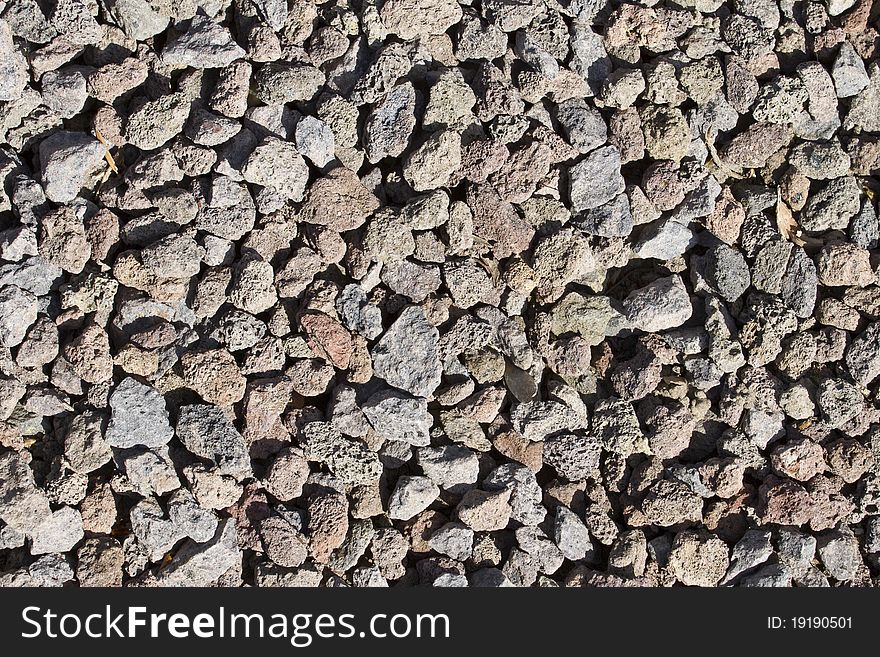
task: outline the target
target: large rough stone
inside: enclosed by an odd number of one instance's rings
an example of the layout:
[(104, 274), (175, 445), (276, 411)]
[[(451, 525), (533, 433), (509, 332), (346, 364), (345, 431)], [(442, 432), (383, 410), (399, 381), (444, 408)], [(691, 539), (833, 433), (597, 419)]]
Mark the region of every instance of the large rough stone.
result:
[(441, 369), (438, 346), (439, 331), (427, 321), (423, 309), (418, 306), (411, 306), (404, 309), (392, 325), (371, 350), (374, 373), (391, 385), (419, 397), (430, 397), (439, 384), (441, 377)]
[(388, 512), (390, 519), (409, 520), (427, 508), (439, 495), (440, 489), (430, 478), (422, 476), (401, 476), (398, 481), (388, 501)]
[(115, 388), (109, 399), (111, 417), (106, 433), (106, 440), (112, 447), (127, 448), (142, 446), (153, 448), (163, 446), (169, 442), (173, 436), (173, 431), (169, 422), (169, 416), (163, 396), (156, 389), (142, 383), (131, 377), (127, 377)]
[(192, 18), (186, 30), (179, 36), (168, 43), (162, 51), (161, 56), (164, 63), (172, 67), (215, 68), (223, 67), (245, 56), (245, 52), (234, 40), (228, 29), (214, 22), (203, 14), (199, 13)]
[(240, 567), (241, 552), (238, 546), (236, 527), (233, 519), (226, 519), (219, 524), (214, 538), (206, 543), (187, 542), (177, 552), (174, 559), (157, 573), (157, 583), (162, 586), (175, 587), (195, 586), (200, 587), (208, 586), (217, 581), (224, 573), (235, 567)]
[(569, 170), (569, 195), (573, 209), (577, 211), (588, 210), (602, 206), (624, 191), (625, 183), (620, 171), (621, 161), (619, 152), (615, 146), (604, 146), (593, 151)]
[(427, 401), (423, 398), (413, 397), (391, 390), (384, 390), (374, 394), (364, 403), (362, 410), (374, 429), (387, 440), (402, 441), (415, 446), (427, 446), (430, 442), (429, 432), (434, 420), (428, 412)]
[(98, 176), (107, 165), (104, 159), (105, 147), (96, 139), (87, 134), (61, 131), (54, 134), (41, 142), (39, 149), (41, 169), (41, 178), (46, 197), (57, 203), (64, 203), (75, 199), (84, 187), (89, 187), (97, 182)]
[(647, 332), (656, 332), (680, 326), (692, 316), (692, 304), (687, 290), (679, 277), (675, 275), (658, 279), (647, 286), (634, 291), (624, 300), (623, 304), (626, 316), (634, 328)]
[(39, 300), (29, 291), (13, 285), (5, 285), (0, 288), (0, 345), (7, 347), (14, 347), (20, 344), (24, 339), (28, 329), (36, 321), (39, 308)]
[(194, 404), (180, 407), (176, 431), (177, 436), (188, 450), (200, 457), (212, 461), (221, 473), (243, 479), (251, 474), (251, 469), (247, 446), (244, 440), (221, 409), (215, 406)]

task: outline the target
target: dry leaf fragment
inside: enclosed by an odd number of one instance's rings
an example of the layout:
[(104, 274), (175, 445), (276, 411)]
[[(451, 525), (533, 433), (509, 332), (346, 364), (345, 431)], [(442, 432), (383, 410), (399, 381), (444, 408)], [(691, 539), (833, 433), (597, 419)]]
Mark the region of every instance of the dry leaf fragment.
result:
[(777, 191), (776, 217), (776, 225), (781, 235), (788, 240), (800, 246), (804, 246), (806, 242), (801, 237), (801, 230), (794, 217), (792, 212), (785, 202), (781, 199), (781, 195)]
[(95, 132), (95, 136), (98, 140), (105, 148), (105, 159), (113, 173), (119, 175), (119, 170), (110, 151), (110, 146), (101, 133), (96, 127)]
[(714, 145), (714, 137), (710, 128), (703, 134), (703, 138), (713, 162), (719, 170), (729, 177), (736, 179), (744, 179), (743, 171), (731, 167), (723, 162)]

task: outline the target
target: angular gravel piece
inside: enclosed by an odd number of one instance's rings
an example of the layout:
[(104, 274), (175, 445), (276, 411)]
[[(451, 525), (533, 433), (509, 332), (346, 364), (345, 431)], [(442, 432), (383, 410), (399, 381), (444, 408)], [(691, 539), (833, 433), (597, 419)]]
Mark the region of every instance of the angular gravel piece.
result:
[(190, 21), (184, 32), (175, 39), (171, 40), (162, 50), (161, 57), (164, 63), (172, 67), (221, 68), (246, 55), (245, 51), (236, 43), (228, 30), (202, 14), (196, 14)]
[(198, 405), (181, 406), (175, 432), (177, 437), (186, 448), (195, 455), (215, 462), (218, 472), (243, 479), (252, 473), (246, 443), (220, 408), (214, 406)]
[(130, 376), (117, 385), (109, 398), (110, 418), (106, 433), (107, 442), (113, 447), (126, 448), (141, 446), (151, 448), (164, 446), (173, 438), (174, 432), (169, 422), (169, 416), (163, 396), (155, 389), (141, 383)]

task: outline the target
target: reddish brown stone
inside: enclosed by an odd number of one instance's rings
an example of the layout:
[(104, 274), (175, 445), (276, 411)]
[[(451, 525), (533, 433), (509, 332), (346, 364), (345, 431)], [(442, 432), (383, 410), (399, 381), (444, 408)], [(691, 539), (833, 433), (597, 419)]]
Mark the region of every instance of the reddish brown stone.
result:
[(306, 341), (311, 349), (339, 369), (348, 369), (352, 354), (352, 345), (351, 334), (336, 320), (322, 313), (316, 312), (308, 312), (300, 317), (299, 324), (306, 336)]
[(310, 499), (308, 509), (309, 516), (308, 525), (308, 534), (310, 538), (311, 552), (315, 560), (320, 563), (326, 563), (334, 550), (341, 546), (345, 539), (348, 529), (348, 505), (345, 495), (337, 492), (330, 492), (317, 495)]
[(207, 402), (220, 405), (228, 405), (240, 401), (245, 394), (246, 380), (241, 374), (233, 356), (226, 349), (215, 349), (202, 352), (192, 352), (185, 354), (181, 359), (183, 377), (189, 387), (196, 391)]

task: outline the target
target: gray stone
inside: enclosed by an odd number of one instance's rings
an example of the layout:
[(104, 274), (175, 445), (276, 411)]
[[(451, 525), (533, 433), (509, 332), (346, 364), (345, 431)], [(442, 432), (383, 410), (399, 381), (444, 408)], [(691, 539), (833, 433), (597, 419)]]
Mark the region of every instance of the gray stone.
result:
[(870, 323), (860, 334), (853, 339), (846, 351), (845, 356), (847, 367), (854, 380), (864, 386), (869, 385), (880, 373), (880, 323)]
[(598, 472), (602, 448), (602, 443), (591, 434), (582, 435), (564, 432), (544, 439), (543, 457), (545, 462), (554, 468), (559, 476), (570, 481), (582, 481)]
[(112, 16), (127, 35), (137, 41), (144, 41), (165, 30), (169, 22), (168, 16), (156, 12), (147, 0), (109, 0), (108, 5)]
[(782, 298), (786, 305), (794, 312), (797, 317), (804, 318), (811, 316), (816, 303), (818, 282), (816, 265), (801, 247), (794, 247), (782, 283)]
[(852, 217), (861, 210), (860, 191), (858, 183), (854, 177), (848, 176), (830, 180), (823, 188), (814, 194), (810, 195), (801, 213), (800, 224), (807, 232), (819, 232), (831, 229), (846, 229)]
[(672, 219), (660, 219), (647, 225), (642, 231), (633, 247), (633, 251), (639, 258), (646, 259), (670, 260), (683, 254), (696, 243), (696, 238), (692, 230), (684, 224)]
[(861, 210), (851, 221), (848, 233), (852, 242), (863, 248), (870, 249), (875, 248), (880, 240), (880, 225), (878, 225), (878, 218), (872, 203), (869, 199), (864, 199)]
[(298, 151), (320, 169), (325, 167), (335, 159), (335, 139), (332, 129), (322, 120), (309, 116), (305, 116), (297, 123), (295, 133), (296, 146)]
[(26, 462), (15, 451), (5, 450), (0, 453), (0, 517), (11, 529), (31, 536), (39, 524), (51, 514), (48, 498), (44, 492), (36, 487), (32, 473)]
[(36, 0), (22, 0), (14, 4), (8, 5), (3, 13), (3, 19), (11, 28), (13, 34), (34, 43), (43, 44), (47, 43), (58, 34), (49, 22)]
[(815, 410), (814, 405), (807, 388), (803, 385), (798, 384), (786, 390), (780, 396), (780, 406), (789, 417), (798, 420), (804, 420), (813, 417)]
[(587, 528), (583, 521), (572, 511), (567, 507), (559, 505), (556, 510), (553, 528), (554, 532), (554, 539), (559, 549), (566, 558), (575, 561), (588, 560), (594, 556), (594, 547)]
[(375, 534), (373, 524), (370, 518), (350, 521), (349, 533), (343, 545), (334, 552), (328, 565), (334, 572), (341, 575), (353, 568), (366, 552)]
[(569, 169), (569, 196), (573, 209), (577, 211), (588, 210), (602, 206), (624, 191), (625, 183), (620, 171), (621, 161), (619, 152), (615, 146), (604, 146), (593, 151)]
[(262, 17), (264, 16), (269, 25), (277, 32), (282, 31), (288, 16), (288, 6), (286, 0), (254, 0), (254, 5), (259, 8)]
[(604, 120), (597, 110), (591, 107), (583, 99), (573, 98), (558, 104), (556, 108), (556, 117), (567, 137), (568, 142), (581, 153), (586, 153), (605, 144), (607, 140), (607, 128)]
[(418, 263), (407, 260), (387, 263), (382, 269), (382, 281), (396, 293), (405, 296), (415, 303), (420, 303), (439, 288), (441, 283), (440, 270), (437, 266)]
[(724, 299), (730, 302), (736, 301), (745, 291), (751, 283), (749, 268), (744, 257), (738, 250), (723, 244), (710, 249), (706, 254), (707, 278), (710, 283)]
[[(427, 129), (435, 129), (456, 124), (468, 118), (471, 114), (471, 110), (476, 102), (476, 98), (472, 89), (464, 80), (459, 70), (443, 70), (438, 78), (429, 91), (429, 96), (423, 119), (423, 126)], [(462, 32), (468, 28), (463, 26)]]
[(462, 13), (461, 7), (453, 0), (415, 0), (415, 2), (405, 2), (401, 0), (389, 0), (381, 5), (380, 16), (383, 24), (390, 34), (395, 34), (403, 40), (410, 40), (420, 36), (424, 37), (442, 34), (451, 26), (460, 20)]
[(609, 398), (598, 401), (595, 407), (592, 426), (593, 432), (606, 450), (627, 457), (635, 453), (650, 453), (647, 439), (640, 427), (639, 422), (631, 403), (619, 399)]
[(36, 322), (39, 305), (38, 299), (30, 292), (15, 285), (5, 285), (0, 288), (0, 345), (7, 348), (17, 346), (22, 343), (30, 326)]
[(38, 555), (52, 553), (62, 553), (71, 550), (84, 536), (82, 517), (78, 510), (67, 505), (59, 509), (41, 517), (42, 521), (31, 530), (30, 535), (32, 540), (30, 550), (32, 555)]
[(791, 586), (792, 574), (783, 564), (769, 564), (760, 569), (755, 573), (742, 578), (738, 585), (742, 587), (764, 587), (785, 588)]
[(391, 385), (419, 397), (430, 397), (441, 381), (441, 369), (438, 346), (439, 332), (425, 318), (424, 310), (418, 306), (411, 306), (404, 309), (393, 324), (371, 350), (374, 373)]
[(789, 164), (797, 169), (797, 171), (812, 180), (826, 180), (845, 176), (850, 173), (851, 161), (849, 155), (844, 151), (839, 142), (835, 140), (826, 143), (806, 142), (794, 146), (789, 153), (788, 160)]
[(0, 101), (15, 101), (20, 99), (23, 91), (29, 82), (28, 65), (26, 59), (13, 42), (13, 32), (6, 20), (2, 20), (0, 24)]
[(459, 561), (464, 561), (470, 557), (473, 551), (474, 531), (459, 522), (450, 522), (434, 532), (428, 540), (428, 545), (435, 551), (448, 556)]
[(41, 142), (39, 149), (42, 185), (48, 198), (58, 203), (64, 203), (72, 200), (78, 196), (82, 188), (96, 182), (98, 173), (107, 166), (104, 159), (105, 148), (99, 141), (84, 133), (64, 132), (57, 132)]
[(233, 39), (228, 29), (214, 22), (204, 14), (198, 13), (191, 20), (185, 32), (168, 43), (162, 51), (161, 56), (164, 63), (172, 67), (215, 68), (221, 68), (245, 56), (245, 52)]
[(28, 574), (42, 587), (60, 587), (74, 578), (74, 574), (73, 569), (63, 554), (57, 553), (53, 553), (40, 557), (28, 567)]
[(447, 186), (452, 175), (461, 166), (461, 136), (453, 130), (440, 130), (431, 134), (426, 141), (408, 154), (404, 160), (403, 167), (403, 175), (414, 190), (419, 192), (432, 190)]
[(308, 167), (294, 145), (275, 137), (268, 136), (258, 145), (248, 157), (241, 171), (241, 175), (248, 182), (277, 190), (284, 198), (296, 201), (302, 201), (309, 176)]
[(549, 400), (542, 402), (538, 401), (516, 404), (511, 408), (510, 421), (514, 429), (528, 441), (540, 441), (559, 432), (566, 431), (576, 431), (586, 427), (586, 418), (560, 402)]
[(411, 84), (406, 83), (393, 89), (368, 117), (364, 128), (363, 143), (368, 160), (372, 163), (376, 163), (386, 157), (396, 157), (402, 154), (408, 144), (416, 124), (415, 109), (415, 92)]
[(487, 490), (511, 490), (509, 502), (510, 510), (510, 518), (524, 525), (531, 526), (537, 526), (545, 520), (546, 510), (543, 505), (543, 492), (535, 477), (534, 473), (527, 467), (518, 463), (506, 463), (493, 470), (482, 483)]
[(516, 54), (526, 63), (546, 78), (553, 79), (558, 75), (559, 69), (559, 65), (555, 57), (541, 47), (538, 40), (531, 35), (528, 30), (519, 30), (516, 32), (515, 49)]
[(752, 270), (752, 282), (758, 290), (778, 295), (781, 291), (784, 277), (794, 245), (788, 241), (776, 240), (765, 244), (757, 254)]
[(497, 300), (497, 292), (488, 273), (474, 258), (464, 260), (449, 260), (443, 264), (443, 277), (455, 305), (461, 308), (469, 308), (481, 303), (491, 303), (493, 298)]
[(87, 411), (74, 415), (68, 426), (64, 441), (65, 449), (64, 455), (73, 470), (81, 474), (87, 474), (101, 467), (110, 460), (112, 453), (110, 446), (104, 438), (104, 425), (107, 419), (93, 411)]
[(837, 16), (845, 12), (856, 4), (857, 0), (827, 0), (828, 13), (832, 16)]
[(739, 577), (753, 570), (768, 560), (773, 553), (773, 548), (771, 544), (771, 532), (766, 530), (748, 530), (736, 544), (731, 552), (730, 566), (724, 577), (719, 583), (723, 585), (734, 582)]
[(646, 85), (644, 76), (641, 70), (629, 68), (618, 68), (604, 79), (600, 95), (601, 101), (605, 106), (625, 110), (632, 106), (640, 95), (645, 91)]
[(208, 542), (214, 536), (219, 520), (212, 510), (200, 506), (192, 494), (188, 490), (180, 489), (172, 494), (168, 501), (168, 513), (171, 520), (184, 536), (188, 536), (198, 543)]
[(349, 284), (341, 291), (336, 301), (336, 309), (346, 327), (368, 339), (374, 339), (382, 333), (382, 316), (381, 311), (376, 305), (369, 303), (365, 290), (358, 284)]
[(502, 571), (495, 568), (483, 568), (469, 574), (468, 579), (471, 587), (496, 588), (503, 588), (515, 586)]
[(870, 69), (870, 81), (867, 87), (851, 100), (850, 109), (844, 120), (844, 128), (848, 130), (859, 129), (868, 132), (880, 132), (880, 67), (875, 62)]
[(587, 234), (603, 237), (627, 237), (633, 229), (634, 221), (630, 207), (629, 200), (626, 194), (622, 193), (616, 196), (610, 201), (598, 207), (581, 212), (572, 220), (572, 224)]
[(24, 533), (20, 532), (9, 525), (4, 524), (2, 528), (0, 528), (0, 549), (6, 550), (18, 548), (24, 546), (26, 541), (26, 536)]
[(602, 36), (591, 28), (592, 16), (588, 15), (598, 10), (598, 4), (589, 3), (585, 5), (585, 15), (572, 23), (571, 30), (570, 45), (572, 53), (571, 69), (586, 81), (594, 94), (600, 90), (604, 79), (613, 71), (613, 64), (606, 51)]
[(125, 473), (129, 484), (132, 490), (143, 496), (147, 496), (151, 494), (164, 495), (180, 487), (180, 481), (170, 457), (169, 448), (165, 445), (151, 449), (140, 447), (114, 450), (113, 460), (119, 470)]
[[(182, 131), (189, 115), (191, 102), (183, 93), (171, 93), (146, 102), (129, 115), (125, 129), (125, 136), (131, 144), (143, 150), (152, 150), (164, 145)], [(103, 147), (101, 147), (101, 157), (103, 158)]]
[(430, 442), (429, 432), (434, 420), (428, 412), (427, 402), (424, 398), (412, 397), (396, 391), (386, 389), (373, 394), (362, 406), (363, 412), (376, 432), (386, 440), (401, 441), (416, 446), (427, 446)]
[(356, 568), (351, 575), (352, 585), (359, 588), (384, 588), (388, 587), (388, 583), (377, 566), (365, 567)]
[(842, 378), (828, 378), (820, 381), (817, 398), (818, 405), (830, 428), (841, 428), (864, 412), (864, 398), (857, 388)]
[(718, 298), (713, 296), (706, 299), (706, 330), (709, 336), (709, 357), (725, 372), (734, 372), (744, 365), (746, 361), (740, 344), (736, 338), (736, 328), (734, 320), (723, 306)]
[(658, 279), (648, 285), (633, 292), (624, 300), (623, 305), (627, 318), (635, 329), (651, 333), (680, 326), (692, 316), (692, 306), (688, 292), (680, 278), (674, 275)]
[(189, 278), (199, 273), (201, 267), (204, 251), (191, 236), (182, 234), (173, 234), (162, 238), (145, 247), (140, 254), (145, 266), (160, 278)]
[(85, 77), (80, 71), (70, 70), (68, 71), (49, 71), (43, 75), (41, 82), (44, 104), (56, 112), (63, 118), (70, 119), (81, 111), (88, 97)]
[(189, 451), (202, 458), (212, 461), (217, 467), (220, 473), (230, 475), (242, 479), (252, 474), (249, 455), (244, 439), (235, 428), (221, 408), (215, 406), (195, 404), (180, 407), (176, 431), (177, 437)]
[(183, 539), (185, 535), (173, 521), (166, 517), (162, 509), (154, 498), (150, 497), (139, 502), (131, 509), (129, 517), (133, 534), (137, 538), (139, 546), (145, 551), (149, 560), (154, 562), (161, 561), (166, 553), (170, 551), (177, 542)]
[(127, 377), (115, 388), (109, 399), (111, 417), (106, 433), (106, 440), (114, 448), (128, 448), (136, 446), (144, 446), (152, 448), (164, 446), (173, 437), (174, 433), (169, 422), (169, 416), (163, 396), (155, 389), (139, 382), (131, 377)]
[(472, 489), (466, 492), (456, 508), (457, 517), (466, 525), (477, 532), (502, 530), (506, 528), (510, 520), (511, 514), (511, 508), (509, 502), (512, 492), (507, 488), (494, 491), (485, 491), (477, 489)]
[(438, 576), (430, 585), (434, 587), (451, 587), (460, 588), (469, 586), (469, 582), (466, 576), (453, 573), (445, 573)]
[(345, 437), (328, 423), (320, 422), (311, 422), (304, 427), (303, 432), (306, 438), (305, 449), (306, 460), (327, 463), (330, 470), (346, 483), (351, 485), (373, 484), (382, 475), (382, 466), (375, 452), (369, 450), (362, 441)]
[(430, 478), (422, 476), (402, 476), (398, 480), (388, 502), (388, 514), (391, 519), (408, 520), (425, 510), (440, 495), (440, 489)]
[(556, 572), (562, 565), (564, 561), (564, 555), (554, 542), (549, 539), (539, 528), (531, 526), (517, 528), (515, 535), (518, 545), (535, 560), (539, 572), (550, 575)]
[(448, 489), (458, 486), (476, 483), (479, 471), (479, 461), (476, 453), (466, 447), (454, 445), (437, 447), (420, 447), (416, 453), (418, 463), (424, 473), (440, 487), (444, 489)]
[(818, 555), (828, 573), (835, 579), (842, 582), (850, 581), (856, 578), (860, 569), (864, 567), (860, 553), (857, 539), (849, 527), (844, 527), (830, 531), (820, 536), (817, 542), (817, 549)]
[(225, 573), (234, 567), (240, 567), (241, 553), (237, 543), (237, 534), (235, 520), (225, 519), (219, 525), (217, 531), (211, 541), (205, 543), (187, 542), (176, 552), (174, 560), (157, 573), (157, 583), (161, 586), (173, 587), (196, 586), (207, 586), (215, 582)]
[(321, 70), (310, 65), (280, 61), (266, 64), (254, 75), (254, 93), (260, 100), (269, 105), (281, 105), (287, 103), (311, 100), (323, 85), (325, 81), (325, 77)]
[(779, 531), (777, 542), (777, 548), (780, 562), (797, 577), (811, 568), (816, 551), (817, 542), (815, 537), (793, 528), (782, 527)]
[(757, 121), (779, 124), (796, 124), (804, 113), (803, 106), (808, 97), (805, 86), (799, 79), (791, 76), (778, 75), (768, 84), (762, 86), (758, 93), (756, 100), (752, 108), (752, 114)]

